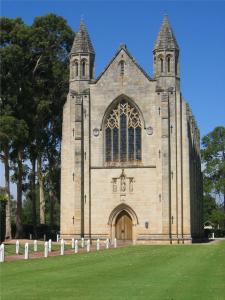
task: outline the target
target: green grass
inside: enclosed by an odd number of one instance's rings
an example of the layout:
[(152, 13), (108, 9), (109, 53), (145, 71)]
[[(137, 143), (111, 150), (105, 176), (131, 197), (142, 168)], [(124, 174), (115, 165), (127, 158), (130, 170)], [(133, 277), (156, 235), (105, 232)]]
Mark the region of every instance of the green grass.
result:
[(185, 299), (190, 300), (196, 299), (201, 300), (225, 300), (225, 240), (216, 244), (164, 246), (138, 246), (80, 254), (74, 254), (61, 257), (50, 257), (46, 259), (41, 259), (1, 263), (1, 300), (38, 299), (44, 300), (51, 299), (124, 299), (154, 299), (167, 300), (176, 299), (181, 300)]

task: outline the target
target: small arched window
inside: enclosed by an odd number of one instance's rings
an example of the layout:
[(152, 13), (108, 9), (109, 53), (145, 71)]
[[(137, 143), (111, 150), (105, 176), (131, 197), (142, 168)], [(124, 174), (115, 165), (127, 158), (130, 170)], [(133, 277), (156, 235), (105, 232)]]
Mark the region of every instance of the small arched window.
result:
[(175, 59), (175, 73), (177, 76), (178, 70), (178, 56), (176, 56)]
[(170, 73), (171, 67), (171, 58), (169, 55), (167, 58), (167, 72)]
[(128, 162), (141, 161), (141, 132), (142, 127), (140, 117), (138, 112), (135, 107), (134, 107), (124, 100), (122, 100), (113, 107), (107, 117), (105, 123), (104, 127), (105, 133), (105, 158), (106, 162)]
[(160, 67), (161, 73), (162, 73), (164, 69), (163, 66), (163, 58), (160, 58)]
[(75, 71), (74, 68), (75, 66), (73, 62), (70, 69), (70, 78), (73, 79), (74, 79), (75, 74), (74, 71)]
[(76, 61), (74, 65), (75, 72), (75, 76), (78, 77), (79, 73), (78, 72), (78, 62)]
[(86, 75), (86, 63), (84, 59), (81, 63), (82, 75), (82, 77), (85, 77)]
[(120, 75), (124, 75), (125, 65), (125, 63), (122, 59), (119, 64), (120, 68)]

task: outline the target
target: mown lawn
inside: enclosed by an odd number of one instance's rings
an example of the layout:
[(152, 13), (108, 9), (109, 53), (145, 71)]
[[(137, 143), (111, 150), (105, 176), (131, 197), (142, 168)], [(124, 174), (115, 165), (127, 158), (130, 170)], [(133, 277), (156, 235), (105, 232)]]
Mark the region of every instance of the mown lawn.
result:
[(69, 255), (61, 257), (50, 257), (46, 259), (40, 259), (23, 261), (1, 263), (1, 300), (52, 299), (130, 299), (175, 299), (181, 300), (206, 299), (225, 300), (225, 240), (214, 244), (199, 245), (157, 246), (136, 246), (125, 248), (106, 250), (99, 252)]

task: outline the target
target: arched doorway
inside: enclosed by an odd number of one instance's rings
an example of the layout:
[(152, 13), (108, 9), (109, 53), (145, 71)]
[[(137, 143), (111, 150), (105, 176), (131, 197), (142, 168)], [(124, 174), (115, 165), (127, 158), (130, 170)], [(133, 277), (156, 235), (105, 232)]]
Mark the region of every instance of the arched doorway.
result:
[(116, 219), (115, 226), (115, 235), (118, 240), (132, 240), (132, 220), (129, 214), (124, 210), (118, 214), (118, 215)]

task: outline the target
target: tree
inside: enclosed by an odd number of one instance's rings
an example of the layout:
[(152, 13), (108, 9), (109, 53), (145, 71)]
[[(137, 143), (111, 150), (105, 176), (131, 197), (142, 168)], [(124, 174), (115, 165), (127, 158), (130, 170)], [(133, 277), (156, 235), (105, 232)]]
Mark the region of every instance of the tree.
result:
[(209, 190), (213, 191), (223, 196), (223, 200), (224, 208), (225, 210), (225, 127), (216, 127), (212, 132), (202, 138), (202, 153), (204, 172), (205, 181), (207, 186)]
[(203, 170), (204, 192), (205, 196), (215, 194), (217, 199), (222, 198), (224, 213), (225, 211), (225, 128), (221, 126), (216, 128), (207, 135), (203, 137), (202, 142), (202, 154)]
[(1, 18), (0, 21), (1, 38), (0, 42), (1, 70), (1, 82), (2, 86), (1, 93), (1, 121), (4, 126), (4, 146), (4, 152), (6, 173), (6, 186), (8, 191), (9, 174), (8, 171), (7, 162), (10, 156), (11, 163), (14, 164), (15, 175), (17, 186), (17, 214), (16, 218), (17, 232), (17, 237), (21, 236), (22, 232), (22, 225), (21, 221), (22, 205), (23, 173), (23, 160), (27, 141), (28, 131), (27, 120), (30, 116), (31, 102), (31, 86), (29, 72), (31, 62), (32, 63), (30, 54), (29, 41), (31, 34), (30, 28), (22, 22), (22, 20), (18, 18), (14, 20), (6, 18)]
[(6, 209), (6, 220), (5, 233), (5, 237), (10, 239), (12, 235), (11, 230), (11, 209), (10, 188), (10, 181), (9, 160), (9, 156), (12, 143), (14, 135), (15, 122), (15, 118), (10, 116), (0, 116), (0, 152), (1, 150), (0, 158), (4, 165), (5, 183), (5, 192), (7, 196)]
[[(5, 137), (1, 145), (1, 158), (5, 165), (6, 183), (7, 190), (9, 190), (9, 164), (14, 172), (14, 179), (17, 185), (17, 213), (16, 220), (17, 230), (16, 237), (22, 236), (22, 195), (26, 188), (25, 196), (30, 198), (32, 210), (32, 221), (35, 235), (37, 220), (37, 210), (36, 206), (37, 194), (37, 181), (39, 184), (41, 208), (44, 207), (44, 195), (48, 194), (54, 212), (54, 202), (59, 200), (59, 186), (58, 173), (60, 162), (61, 127), (62, 121), (62, 108), (66, 98), (68, 77), (69, 79), (68, 57), (73, 41), (74, 34), (64, 19), (53, 14), (42, 17), (36, 17), (31, 27), (26, 25), (20, 18), (14, 20), (6, 18), (0, 18), (0, 31), (1, 81), (2, 85), (1, 94), (1, 121), (4, 127), (0, 134)], [(44, 208), (41, 214), (44, 223)], [(54, 223), (53, 212), (50, 223)]]
[(5, 238), (5, 227), (6, 209), (6, 205), (8, 201), (8, 191), (4, 188), (0, 187), (0, 244)]
[[(54, 173), (53, 170), (57, 168), (55, 163), (51, 163), (52, 159), (49, 159), (49, 151), (53, 149), (52, 158), (56, 151), (59, 158), (61, 152), (52, 148), (52, 143), (60, 151), (62, 115), (62, 109), (66, 98), (67, 84), (69, 76), (68, 61), (68, 55), (72, 45), (74, 34), (63, 18), (52, 14), (42, 17), (37, 17), (32, 25), (32, 29), (34, 33), (32, 43), (33, 53), (36, 58), (36, 63), (33, 72), (33, 77), (35, 111), (33, 127), (32, 143), (35, 145), (35, 151), (29, 151), (37, 154), (33, 156), (33, 162), (37, 159), (40, 205), (40, 222), (44, 223), (45, 198), (44, 185), (49, 189), (49, 199), (55, 199), (55, 191), (50, 187), (54, 186), (54, 182), (50, 184), (45, 184), (46, 178), (46, 174)], [(53, 200), (51, 200), (51, 206), (54, 210)], [(33, 163), (33, 170), (37, 164)]]

